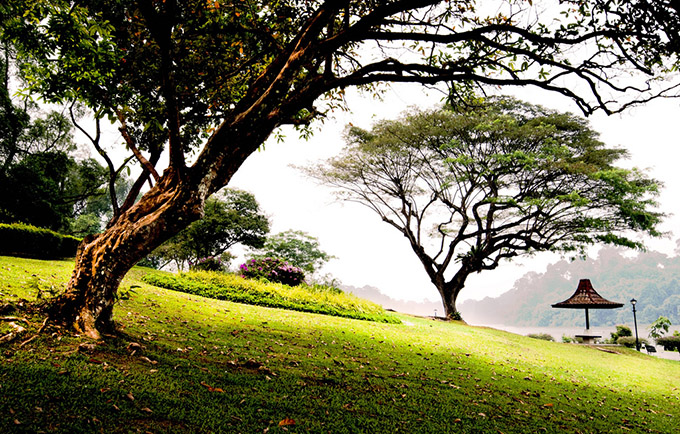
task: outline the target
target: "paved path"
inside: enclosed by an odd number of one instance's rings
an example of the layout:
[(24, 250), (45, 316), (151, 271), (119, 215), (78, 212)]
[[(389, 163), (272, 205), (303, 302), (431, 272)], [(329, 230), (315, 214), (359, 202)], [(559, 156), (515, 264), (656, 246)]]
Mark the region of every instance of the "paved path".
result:
[[(661, 358), (673, 360), (680, 361), (680, 353), (677, 351), (664, 351), (662, 346), (656, 346), (657, 351), (656, 354), (652, 353), (653, 356)], [(640, 352), (646, 352), (643, 347)]]

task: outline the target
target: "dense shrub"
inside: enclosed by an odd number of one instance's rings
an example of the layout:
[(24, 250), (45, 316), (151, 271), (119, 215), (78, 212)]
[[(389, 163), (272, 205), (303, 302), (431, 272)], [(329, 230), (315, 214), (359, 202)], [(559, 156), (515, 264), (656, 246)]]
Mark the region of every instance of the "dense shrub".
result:
[(223, 261), (220, 257), (209, 256), (205, 258), (201, 258), (195, 263), (190, 263), (190, 270), (207, 271), (226, 271), (227, 267)]
[(656, 340), (657, 344), (663, 346), (665, 351), (671, 351), (676, 350), (680, 351), (680, 336), (674, 336), (668, 336), (659, 338)]
[(611, 338), (606, 340), (605, 339), (605, 343), (616, 344), (619, 337), (628, 337), (632, 336), (632, 331), (628, 326), (622, 325), (616, 325), (616, 332), (610, 332)]
[(526, 335), (528, 336), (528, 337), (536, 339), (550, 341), (554, 341), (554, 340), (553, 336), (547, 333), (534, 333)]
[[(635, 337), (629, 336), (623, 336), (625, 337), (620, 337), (618, 338), (616, 344), (625, 346), (629, 348), (635, 348), (636, 341)], [(648, 343), (647, 339), (641, 338), (638, 341), (640, 345), (641, 346), (647, 343)]]
[(304, 281), (304, 273), (302, 269), (291, 265), (282, 258), (269, 257), (257, 258), (251, 259), (240, 265), (240, 271), (242, 276), (246, 278), (257, 279), (265, 279), (271, 282), (280, 283), (291, 286), (296, 286), (300, 284)]
[(613, 343), (617, 343), (616, 342), (619, 337), (628, 337), (632, 336), (632, 332), (630, 328), (628, 326), (622, 325), (616, 325), (616, 332), (612, 332), (611, 335), (611, 339)]
[(29, 257), (43, 259), (54, 259), (75, 256), (80, 239), (70, 236), (60, 234), (50, 230), (16, 222), (15, 224), (0, 224), (0, 254), (10, 256), (14, 256)]
[(255, 305), (330, 315), (349, 318), (391, 323), (400, 323), (399, 319), (386, 313), (381, 306), (350, 294), (330, 290), (320, 291), (320, 288), (310, 288), (305, 285), (293, 287), (281, 284), (248, 279), (232, 274), (208, 272), (190, 272), (177, 275), (150, 273), (144, 276), (143, 280), (147, 283), (164, 288), (211, 298)]

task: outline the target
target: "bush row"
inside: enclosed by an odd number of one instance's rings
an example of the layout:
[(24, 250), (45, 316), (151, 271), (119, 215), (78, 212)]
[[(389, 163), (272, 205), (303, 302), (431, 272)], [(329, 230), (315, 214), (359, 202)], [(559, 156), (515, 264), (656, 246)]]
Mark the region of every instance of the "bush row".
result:
[(668, 336), (662, 337), (656, 340), (657, 344), (663, 346), (665, 351), (671, 351), (676, 350), (680, 351), (680, 336)]
[(20, 223), (8, 224), (4, 224), (0, 223), (0, 255), (27, 257), (42, 259), (55, 259), (75, 256), (78, 245), (81, 240), (72, 236), (62, 235), (50, 230)]
[(330, 291), (321, 295), (317, 292), (304, 290), (299, 286), (294, 288), (286, 285), (252, 280), (229, 274), (204, 272), (191, 272), (178, 275), (169, 275), (157, 273), (149, 273), (143, 277), (143, 281), (149, 284), (177, 291), (216, 299), (274, 308), (278, 308), (357, 319), (389, 323), (400, 323), (399, 319), (386, 313), (379, 305), (365, 301), (344, 293), (339, 296)]
[[(629, 348), (634, 348), (636, 344), (636, 338), (631, 336), (622, 336), (624, 337), (619, 337), (616, 342), (619, 345), (625, 346)], [(646, 344), (648, 343), (647, 339), (643, 338), (639, 338), (638, 341), (641, 347)]]

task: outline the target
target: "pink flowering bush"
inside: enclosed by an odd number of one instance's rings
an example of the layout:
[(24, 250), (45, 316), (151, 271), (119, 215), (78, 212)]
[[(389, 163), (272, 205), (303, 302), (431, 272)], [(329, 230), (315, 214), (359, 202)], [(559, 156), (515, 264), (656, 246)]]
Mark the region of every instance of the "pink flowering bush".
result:
[(282, 258), (269, 257), (263, 258), (253, 258), (240, 265), (241, 276), (246, 278), (265, 279), (271, 282), (276, 282), (292, 286), (296, 286), (300, 284), (304, 281), (304, 273), (302, 269), (291, 265)]

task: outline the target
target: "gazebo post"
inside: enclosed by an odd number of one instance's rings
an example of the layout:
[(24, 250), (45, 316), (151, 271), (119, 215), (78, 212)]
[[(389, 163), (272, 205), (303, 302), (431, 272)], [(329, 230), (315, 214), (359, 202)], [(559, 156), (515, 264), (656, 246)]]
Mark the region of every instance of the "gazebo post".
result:
[(588, 330), (590, 329), (589, 324), (589, 309), (587, 308), (585, 308), (585, 314), (586, 326), (586, 330)]

